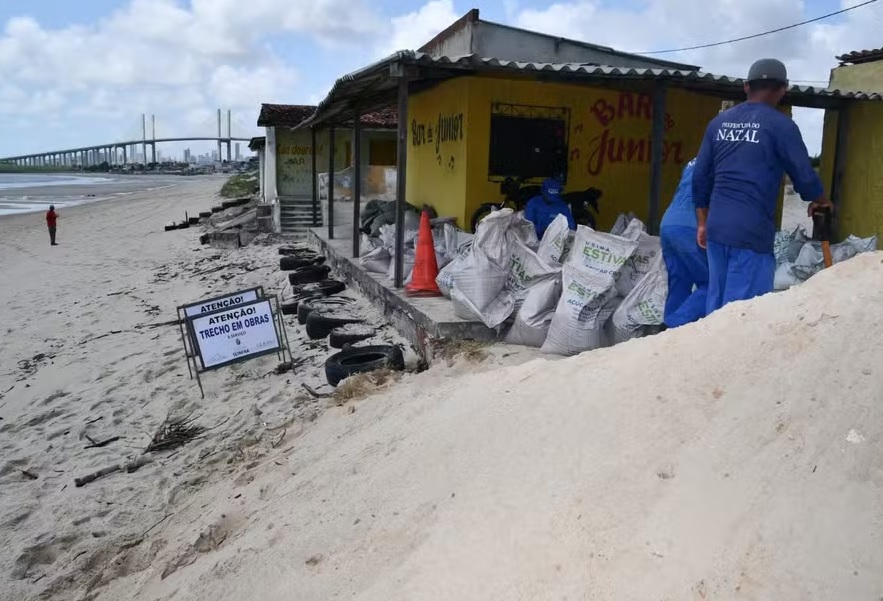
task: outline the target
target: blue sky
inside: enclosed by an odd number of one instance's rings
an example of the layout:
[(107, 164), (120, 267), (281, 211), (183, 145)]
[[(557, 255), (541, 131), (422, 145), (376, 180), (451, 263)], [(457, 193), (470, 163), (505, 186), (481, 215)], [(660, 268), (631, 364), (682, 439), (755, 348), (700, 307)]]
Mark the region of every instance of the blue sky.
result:
[[(0, 2), (0, 156), (104, 142), (139, 136), (141, 112), (157, 114), (159, 135), (204, 135), (213, 132), (216, 107), (232, 108), (235, 116), (234, 136), (258, 133), (255, 122), (260, 102), (314, 103), (322, 98), (336, 78), (397, 49), (417, 47), (474, 6), (480, 9), (482, 18), (634, 51), (711, 42), (770, 29), (854, 4), (860, 0), (645, 0), (562, 0), (552, 4), (530, 0), (491, 1), (433, 0), (248, 0), (36, 0), (30, 3)], [(670, 56), (721, 73), (739, 75), (759, 55), (777, 56), (787, 63), (794, 80), (827, 81), (836, 54), (860, 48), (881, 46), (878, 34), (883, 24), (882, 2), (824, 22), (750, 42)], [(818, 144), (821, 113), (809, 110), (796, 116), (811, 149)]]

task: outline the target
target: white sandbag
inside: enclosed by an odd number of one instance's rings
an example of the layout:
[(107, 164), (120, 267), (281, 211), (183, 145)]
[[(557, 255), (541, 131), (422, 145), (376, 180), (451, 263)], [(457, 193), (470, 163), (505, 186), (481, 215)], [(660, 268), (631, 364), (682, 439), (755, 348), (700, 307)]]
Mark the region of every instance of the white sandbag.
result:
[(801, 280), (796, 277), (792, 272), (793, 263), (787, 262), (782, 262), (776, 269), (774, 279), (774, 290), (780, 291), (789, 289), (791, 287), (801, 283)]
[(542, 280), (558, 276), (561, 271), (561, 267), (552, 265), (542, 260), (539, 255), (523, 243), (515, 241), (512, 245), (512, 253), (509, 264), (507, 280), (503, 290), (512, 293), (514, 301), (514, 311), (518, 309), (526, 297), (530, 287)]
[[(624, 297), (628, 296), (641, 279), (653, 268), (656, 261), (662, 254), (660, 237), (652, 236), (643, 231), (637, 231), (637, 248), (627, 260), (617, 281), (617, 289), (620, 295)], [(633, 220), (632, 224), (639, 222), (639, 220)]]
[(623, 237), (627, 239), (637, 241), (640, 237), (642, 233), (646, 233), (646, 226), (641, 220), (633, 217), (630, 220), (627, 226), (621, 235)]
[(534, 347), (541, 347), (545, 341), (561, 294), (562, 284), (562, 279), (560, 272), (554, 276), (540, 281), (530, 287), (524, 300), (516, 314), (513, 324), (505, 338), (505, 343), (516, 344)]
[(795, 262), (803, 246), (808, 240), (804, 229), (800, 225), (791, 232), (783, 231), (776, 232), (774, 239), (774, 254), (777, 265)]
[[(453, 286), (451, 290), (451, 298), (454, 304), (455, 315), (464, 319), (472, 319), (477, 318), (490, 328), (494, 328), (500, 325), (510, 316), (515, 305), (511, 293), (502, 293), (508, 277), (508, 269), (499, 268), (479, 251), (473, 248), (473, 253), (465, 259), (466, 265), (453, 275)], [(503, 298), (497, 299), (502, 294)]]
[(454, 286), (454, 276), (468, 265), (466, 258), (465, 256), (456, 258), (439, 271), (436, 282), (444, 297), (451, 298), (451, 292)]
[(621, 235), (626, 229), (631, 219), (628, 215), (624, 213), (620, 213), (617, 217), (613, 226), (610, 232), (613, 235)]
[(473, 242), (473, 251), (478, 250), (482, 252), (486, 258), (495, 265), (507, 270), (511, 254), (509, 246), (513, 237), (506, 235), (513, 221), (514, 211), (508, 208), (504, 208), (493, 212), (481, 220), (477, 227)]
[[(824, 256), (822, 251), (820, 242), (813, 241), (805, 243), (800, 252), (791, 269), (791, 273), (800, 280), (804, 281), (825, 268), (824, 261)], [(856, 248), (848, 242), (843, 242), (830, 246), (833, 264), (836, 264), (849, 259), (858, 254)]]
[(513, 215), (508, 232), (510, 236), (510, 242), (519, 241), (533, 250), (538, 249), (539, 241), (537, 237), (535, 224), (526, 219), (522, 210)]
[(565, 215), (559, 214), (554, 218), (552, 222), (545, 231), (537, 249), (537, 253), (540, 258), (547, 263), (562, 263), (570, 231), (568, 221)]
[(387, 274), (390, 267), (391, 255), (386, 248), (379, 246), (358, 259), (360, 264), (367, 272), (376, 273)]
[(864, 239), (853, 235), (849, 235), (844, 242), (855, 248), (857, 254), (860, 253), (873, 252), (877, 250), (878, 238), (876, 235)]
[(664, 310), (668, 292), (668, 276), (660, 254), (653, 261), (649, 269), (622, 302), (613, 314), (611, 319), (613, 335), (613, 343), (617, 344), (626, 340), (646, 335), (648, 328), (655, 328), (663, 324)]
[[(415, 260), (415, 252), (413, 248), (405, 248), (403, 256), (403, 283), (406, 284), (410, 281), (410, 277)], [(395, 275), (395, 252), (390, 253), (391, 258), (387, 273), (389, 279), (394, 281)]]
[(364, 257), (372, 251), (382, 246), (382, 241), (378, 238), (369, 236), (368, 234), (362, 233), (360, 237), (359, 253), (360, 257)]
[(464, 256), (468, 251), (471, 246), (474, 235), (466, 232), (457, 228), (454, 224), (446, 223), (443, 228), (446, 259), (446, 263), (454, 260), (459, 256)]
[(577, 266), (584, 270), (592, 271), (611, 277), (611, 283), (617, 279), (625, 266), (626, 262), (636, 249), (638, 245), (637, 241), (629, 240), (622, 237), (596, 231), (584, 226), (578, 226), (574, 239), (572, 248), (567, 259), (567, 265)]
[(541, 348), (541, 352), (568, 356), (601, 347), (604, 342), (603, 326), (611, 314), (604, 309), (616, 296), (614, 282), (611, 276), (597, 271), (586, 271), (574, 265), (566, 264), (563, 269), (562, 282), (562, 294), (550, 324), (547, 337)]

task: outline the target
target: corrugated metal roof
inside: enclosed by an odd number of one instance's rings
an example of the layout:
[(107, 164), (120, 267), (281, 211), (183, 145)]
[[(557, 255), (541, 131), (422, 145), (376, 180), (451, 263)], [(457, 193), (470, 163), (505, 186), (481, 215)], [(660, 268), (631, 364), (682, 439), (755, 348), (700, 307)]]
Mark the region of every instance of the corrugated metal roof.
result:
[(883, 48), (879, 48), (877, 49), (873, 49), (853, 51), (836, 57), (837, 60), (841, 62), (841, 64), (858, 64), (877, 61), (883, 59)]
[(249, 149), (254, 151), (265, 147), (265, 136), (259, 136), (257, 137), (252, 137), (249, 142), (248, 147)]
[[(556, 81), (579, 81), (586, 83), (596, 80), (660, 80), (669, 82), (678, 87), (714, 94), (724, 99), (743, 99), (744, 79), (693, 70), (615, 67), (574, 63), (517, 62), (471, 55), (456, 57), (436, 56), (410, 51), (401, 51), (387, 58), (339, 78), (313, 115), (303, 123), (301, 127), (334, 122), (352, 110), (356, 103), (368, 109), (394, 104), (398, 80), (390, 76), (394, 65), (416, 68), (415, 81), (437, 80), (464, 75), (499, 72), (531, 74)], [(790, 105), (823, 108), (835, 105), (843, 100), (883, 100), (882, 94), (874, 92), (844, 91), (819, 87), (791, 85), (786, 100)]]

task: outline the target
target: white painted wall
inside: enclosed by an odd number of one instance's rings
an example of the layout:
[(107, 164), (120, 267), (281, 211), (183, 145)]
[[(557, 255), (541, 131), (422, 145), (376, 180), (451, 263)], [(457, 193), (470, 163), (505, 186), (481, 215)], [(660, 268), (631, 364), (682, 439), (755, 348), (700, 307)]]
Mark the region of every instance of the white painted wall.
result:
[(278, 198), (276, 180), (277, 157), (276, 148), (276, 136), (275, 127), (266, 127), (265, 141), (264, 180), (264, 196), (265, 202), (273, 205), (273, 225), (274, 229), (277, 233), (281, 233), (281, 213)]

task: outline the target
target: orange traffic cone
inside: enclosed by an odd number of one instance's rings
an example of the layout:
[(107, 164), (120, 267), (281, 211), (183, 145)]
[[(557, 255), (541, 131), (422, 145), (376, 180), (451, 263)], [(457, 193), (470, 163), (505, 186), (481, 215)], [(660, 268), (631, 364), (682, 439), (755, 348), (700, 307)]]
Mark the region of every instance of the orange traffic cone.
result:
[(435, 252), (428, 211), (423, 211), (421, 218), (416, 245), (415, 259), (412, 272), (411, 281), (406, 287), (406, 294), (410, 296), (442, 296), (435, 279), (439, 271)]

